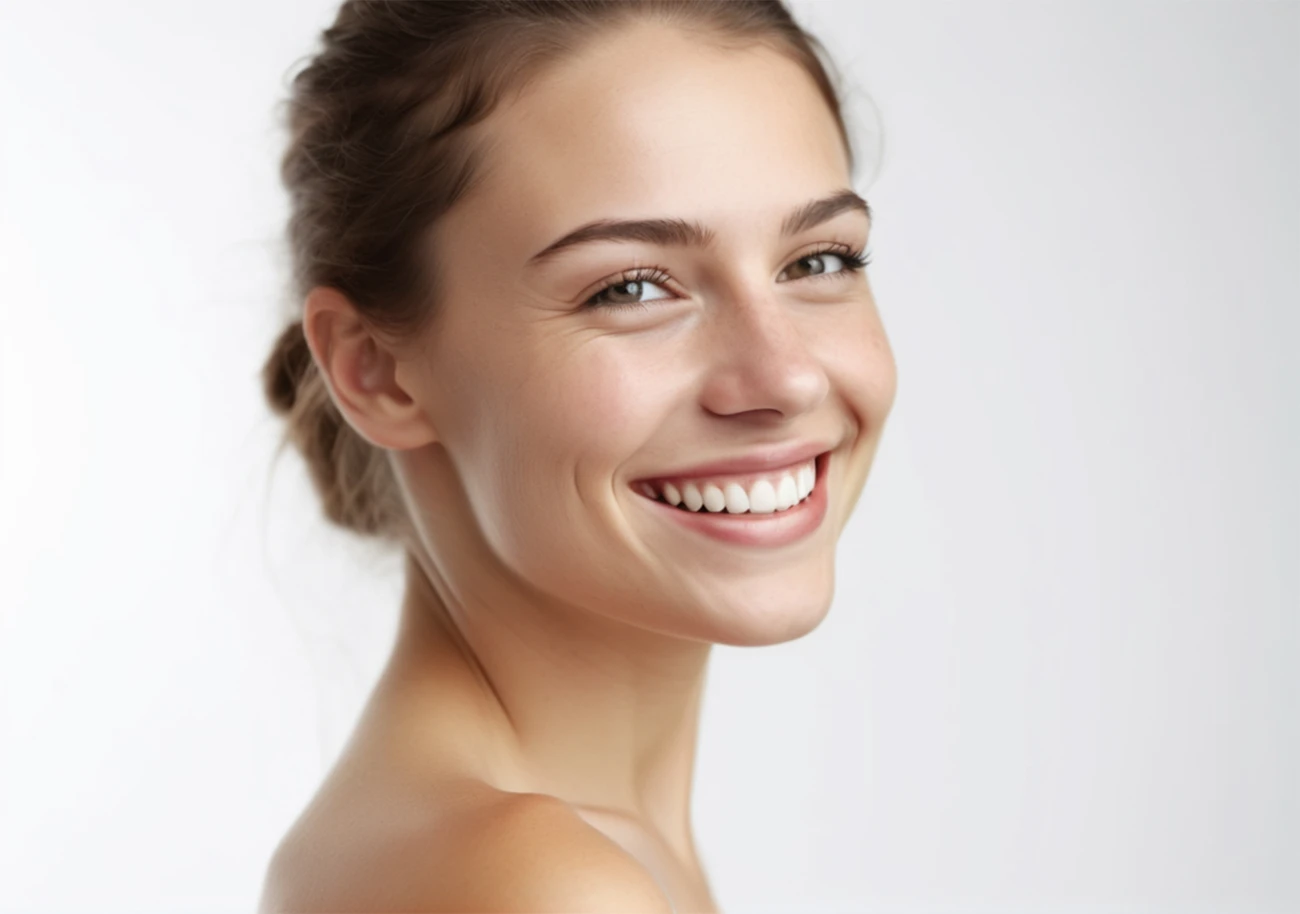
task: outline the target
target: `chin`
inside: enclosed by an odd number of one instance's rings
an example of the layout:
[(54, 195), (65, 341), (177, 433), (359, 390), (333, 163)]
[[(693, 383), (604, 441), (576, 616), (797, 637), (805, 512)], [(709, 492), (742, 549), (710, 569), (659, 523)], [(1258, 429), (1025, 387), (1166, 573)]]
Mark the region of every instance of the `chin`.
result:
[(728, 599), (715, 605), (708, 615), (713, 625), (707, 640), (731, 646), (758, 646), (778, 644), (796, 640), (810, 633), (819, 626), (829, 613), (834, 598), (833, 573), (825, 578), (794, 580), (786, 582), (769, 581), (763, 588), (743, 588), (754, 593), (748, 599), (741, 593), (731, 594)]

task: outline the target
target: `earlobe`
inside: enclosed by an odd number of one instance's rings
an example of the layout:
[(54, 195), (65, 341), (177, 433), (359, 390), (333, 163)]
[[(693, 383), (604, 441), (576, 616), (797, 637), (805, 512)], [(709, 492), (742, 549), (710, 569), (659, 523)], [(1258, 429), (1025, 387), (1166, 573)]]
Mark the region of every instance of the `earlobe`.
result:
[(311, 290), (304, 303), (303, 331), (331, 398), (350, 426), (363, 438), (373, 445), (392, 450), (406, 450), (423, 446), (438, 439), (421, 403), (402, 387), (397, 378), (396, 361), (372, 332), (349, 299), (337, 289), (321, 286)]

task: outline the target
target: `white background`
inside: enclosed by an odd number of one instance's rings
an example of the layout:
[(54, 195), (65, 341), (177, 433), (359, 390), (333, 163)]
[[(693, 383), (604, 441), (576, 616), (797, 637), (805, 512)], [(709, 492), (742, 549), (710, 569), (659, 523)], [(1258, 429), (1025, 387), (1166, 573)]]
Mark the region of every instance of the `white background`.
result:
[[(725, 912), (1300, 911), (1300, 649), (1300, 397), (1300, 192), (1300, 4), (1277, 2), (935, 4), (819, 0), (794, 7), (881, 111), (886, 151), (874, 185), (873, 285), (899, 366), (899, 395), (865, 494), (841, 545), (836, 604), (819, 630), (786, 646), (715, 649), (701, 735), (695, 810), (700, 849)], [(333, 16), (333, 0), (11, 3), (0, 16), (0, 911), (216, 912), (253, 909), (268, 854), (319, 783), (385, 654), (400, 589), (399, 565), (325, 527), (296, 453), (270, 464), (279, 425), (263, 404), (256, 374), (288, 307), (277, 110), (295, 63)]]

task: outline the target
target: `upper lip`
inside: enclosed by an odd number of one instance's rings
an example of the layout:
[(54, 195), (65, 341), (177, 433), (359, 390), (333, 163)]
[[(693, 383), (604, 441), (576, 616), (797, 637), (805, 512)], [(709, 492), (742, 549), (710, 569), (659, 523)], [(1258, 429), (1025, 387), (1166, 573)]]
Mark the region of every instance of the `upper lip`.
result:
[(766, 446), (752, 449), (741, 455), (677, 469), (651, 476), (642, 477), (639, 481), (658, 479), (729, 475), (782, 469), (818, 456), (834, 447), (833, 443), (799, 441), (780, 445)]

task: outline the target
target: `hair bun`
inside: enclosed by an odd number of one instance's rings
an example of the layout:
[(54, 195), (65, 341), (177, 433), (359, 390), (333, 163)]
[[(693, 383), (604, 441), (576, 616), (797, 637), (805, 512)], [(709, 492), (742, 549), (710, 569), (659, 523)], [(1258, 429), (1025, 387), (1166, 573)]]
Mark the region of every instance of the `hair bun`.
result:
[(273, 410), (280, 415), (286, 415), (292, 411), (297, 399), (299, 385), (303, 376), (311, 366), (312, 358), (300, 320), (295, 320), (281, 332), (263, 366), (262, 377), (265, 395)]

